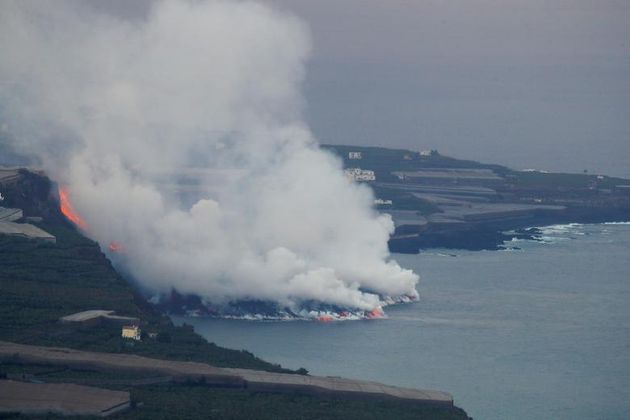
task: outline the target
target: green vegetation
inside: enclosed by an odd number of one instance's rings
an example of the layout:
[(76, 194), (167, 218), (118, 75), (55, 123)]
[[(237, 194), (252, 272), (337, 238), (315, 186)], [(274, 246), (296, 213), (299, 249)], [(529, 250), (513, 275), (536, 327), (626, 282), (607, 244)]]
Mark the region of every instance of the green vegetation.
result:
[(179, 386), (161, 385), (135, 388), (132, 392), (132, 400), (145, 403), (134, 413), (122, 414), (114, 418), (129, 419), (165, 420), (175, 418), (234, 419), (267, 419), (272, 420), (291, 419), (355, 419), (359, 420), (376, 419), (468, 419), (463, 410), (450, 407), (428, 407), (402, 401), (357, 401), (299, 395), (246, 392), (226, 389), (214, 389), (198, 386)]
[(9, 377), (21, 376), (43, 382), (64, 382), (79, 383), (89, 385), (106, 385), (110, 388), (112, 388), (111, 384), (125, 384), (136, 380), (154, 377), (145, 373), (116, 371), (106, 372), (70, 369), (60, 366), (33, 364), (28, 365), (13, 363), (2, 363), (0, 366), (0, 377), (10, 376)]
[[(69, 226), (46, 224), (40, 226), (57, 237), (57, 245), (0, 235), (0, 336), (0, 340), (39, 345), (71, 347), (84, 350), (133, 353), (149, 357), (206, 362), (217, 366), (249, 368), (276, 371), (287, 371), (276, 365), (265, 362), (255, 357), (250, 352), (225, 349), (208, 342), (194, 332), (191, 326), (175, 327), (169, 319), (155, 311), (114, 269), (96, 243), (84, 237)], [(112, 310), (121, 315), (140, 317), (143, 330), (158, 333), (157, 339), (147, 339), (132, 343), (120, 338), (120, 327), (113, 325), (104, 325), (93, 328), (62, 324), (58, 321), (60, 317), (88, 309), (103, 309)]]
[[(339, 145), (322, 145), (323, 149), (328, 150), (342, 158), (345, 167), (357, 167), (374, 170), (378, 181), (382, 182), (397, 181), (396, 177), (390, 174), (395, 171), (415, 171), (420, 169), (437, 168), (447, 168), (454, 169), (458, 168), (489, 169), (500, 175), (511, 172), (508, 168), (500, 165), (482, 163), (474, 161), (457, 159), (442, 155), (435, 151), (430, 156), (422, 156), (419, 152), (400, 149), (393, 149), (378, 147), (348, 146)], [(349, 160), (348, 152), (362, 152), (361, 160)]]
[[(107, 417), (113, 420), (137, 419), (142, 420), (201, 419), (266, 420), (322, 419), (367, 420), (371, 419), (430, 420), (465, 420), (470, 419), (462, 409), (451, 407), (425, 406), (406, 401), (369, 401), (340, 399), (324, 396), (320, 397), (292, 394), (263, 393), (239, 390), (210, 388), (200, 385), (164, 385), (139, 386), (131, 389), (131, 398), (135, 407), (131, 410)], [(30, 417), (31, 418), (62, 419), (67, 417), (52, 415)], [(72, 418), (77, 420), (99, 418), (83, 416)]]
[[(468, 419), (464, 411), (455, 407), (426, 406), (408, 401), (375, 401), (351, 400), (322, 396), (252, 392), (244, 390), (211, 388), (198, 384), (167, 384), (131, 386), (134, 382), (149, 378), (146, 374), (132, 373), (125, 374), (115, 373), (81, 371), (43, 365), (19, 365), (5, 364), (0, 366), (0, 377), (7, 375), (24, 375), (28, 378), (46, 382), (69, 382), (112, 389), (130, 391), (132, 402), (135, 406), (133, 410), (109, 417), (113, 419), (161, 419), (168, 420), (176, 418), (197, 419), (359, 419), (426, 419), (455, 420)], [(47, 416), (48, 419), (61, 418), (56, 416)]]
[[(435, 150), (430, 156), (422, 156), (419, 152), (402, 149), (392, 149), (377, 147), (349, 146), (340, 145), (323, 145), (322, 148), (335, 154), (343, 160), (345, 167), (353, 167), (357, 166), (363, 169), (375, 170), (378, 182), (398, 182), (397, 178), (390, 174), (396, 171), (413, 171), (432, 168), (457, 169), (488, 169), (500, 176), (507, 177), (506, 181), (521, 188), (558, 189), (584, 189), (594, 187), (598, 188), (611, 189), (619, 185), (628, 185), (630, 180), (619, 178), (581, 173), (577, 174), (559, 173), (552, 173), (536, 171), (516, 171), (501, 165), (480, 163), (476, 161), (458, 159), (442, 155)], [(348, 152), (362, 152), (361, 160), (351, 160), (348, 156)]]
[(533, 171), (511, 171), (509, 179), (519, 188), (554, 189), (561, 190), (598, 188), (611, 189), (619, 185), (627, 184), (628, 180), (613, 177), (584, 174), (552, 173)]

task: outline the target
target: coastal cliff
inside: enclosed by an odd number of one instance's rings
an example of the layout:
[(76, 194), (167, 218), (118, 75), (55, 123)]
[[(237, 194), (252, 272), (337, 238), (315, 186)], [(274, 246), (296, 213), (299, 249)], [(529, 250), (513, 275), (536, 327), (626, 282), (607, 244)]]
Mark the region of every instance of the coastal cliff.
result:
[(429, 248), (444, 248), (478, 250), (486, 249), (491, 250), (501, 249), (507, 241), (516, 238), (536, 239), (536, 231), (529, 228), (554, 224), (577, 223), (594, 223), (630, 220), (630, 180), (599, 174), (575, 174), (553, 173), (534, 169), (518, 171), (504, 166), (457, 159), (442, 155), (437, 150), (416, 152), (408, 150), (353, 146), (326, 145), (322, 147), (338, 156), (346, 169), (359, 169), (373, 175), (370, 179), (364, 178), (355, 180), (371, 187), (375, 196), (375, 209), (391, 215), (395, 225), (395, 231), (389, 242), (391, 252), (416, 253)]

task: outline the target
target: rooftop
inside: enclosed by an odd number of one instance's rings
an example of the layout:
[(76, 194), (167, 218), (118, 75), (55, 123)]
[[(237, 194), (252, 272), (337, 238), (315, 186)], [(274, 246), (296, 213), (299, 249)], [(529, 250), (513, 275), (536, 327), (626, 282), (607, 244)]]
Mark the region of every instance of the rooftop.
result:
[(0, 235), (16, 236), (52, 242), (56, 242), (56, 237), (33, 225), (26, 223), (17, 223), (4, 221), (0, 221)]
[(106, 416), (130, 407), (130, 393), (125, 391), (116, 391), (72, 384), (45, 384), (21, 382), (6, 380), (0, 380), (0, 412), (18, 412), (31, 415), (53, 413), (64, 415), (87, 415)]
[(0, 207), (0, 221), (12, 222), (20, 219), (23, 217), (23, 213), (21, 209), (9, 208), (4, 207)]
[(80, 312), (65, 316), (60, 319), (61, 321), (70, 322), (82, 322), (97, 318), (115, 313), (111, 310), (88, 310), (86, 311)]
[(88, 310), (68, 315), (61, 318), (60, 317), (60, 321), (68, 323), (75, 322), (81, 323), (99, 319), (103, 319), (113, 321), (119, 321), (122, 323), (127, 323), (134, 324), (140, 321), (138, 318), (125, 316), (114, 315), (115, 312), (111, 310), (104, 310), (98, 309), (96, 310)]

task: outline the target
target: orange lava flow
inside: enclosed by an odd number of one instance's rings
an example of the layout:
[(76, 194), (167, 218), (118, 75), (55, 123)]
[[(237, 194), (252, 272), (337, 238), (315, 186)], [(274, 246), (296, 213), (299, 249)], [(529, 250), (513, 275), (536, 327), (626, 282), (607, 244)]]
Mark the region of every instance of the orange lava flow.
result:
[(315, 318), (320, 322), (329, 322), (333, 321), (333, 317), (329, 315), (322, 315)]
[(63, 215), (69, 220), (82, 230), (87, 230), (87, 224), (73, 207), (70, 201), (66, 188), (60, 187), (58, 191), (60, 200), (60, 209)]
[(114, 241), (113, 241), (109, 244), (108, 248), (111, 252), (120, 253), (121, 253), (124, 251), (124, 247), (123, 246), (120, 242)]
[(385, 316), (383, 310), (379, 307), (376, 308), (368, 313), (367, 316), (370, 319), (377, 319), (384, 318)]

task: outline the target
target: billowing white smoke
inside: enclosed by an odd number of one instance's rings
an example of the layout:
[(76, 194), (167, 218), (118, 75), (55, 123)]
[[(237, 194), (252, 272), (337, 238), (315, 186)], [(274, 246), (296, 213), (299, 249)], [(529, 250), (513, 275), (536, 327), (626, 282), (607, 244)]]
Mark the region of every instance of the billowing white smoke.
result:
[[(379, 306), (379, 296), (416, 296), (417, 275), (388, 259), (387, 239), (394, 226), (389, 216), (379, 215), (372, 209), (373, 195), (368, 188), (352, 184), (343, 176), (340, 161), (319, 149), (302, 119), (300, 88), (309, 47), (308, 33), (297, 19), (256, 3), (171, 1), (156, 4), (146, 20), (125, 21), (60, 2), (4, 1), (0, 7), (0, 111), (20, 149), (36, 154), (52, 177), (67, 187), (75, 207), (88, 224), (87, 234), (105, 246), (115, 240), (125, 248), (120, 262), (148, 291), (167, 292), (173, 287), (183, 293), (194, 293), (214, 302), (253, 299), (268, 300), (293, 308), (309, 300), (365, 310)], [(187, 187), (198, 195), (192, 207), (182, 196)]]

